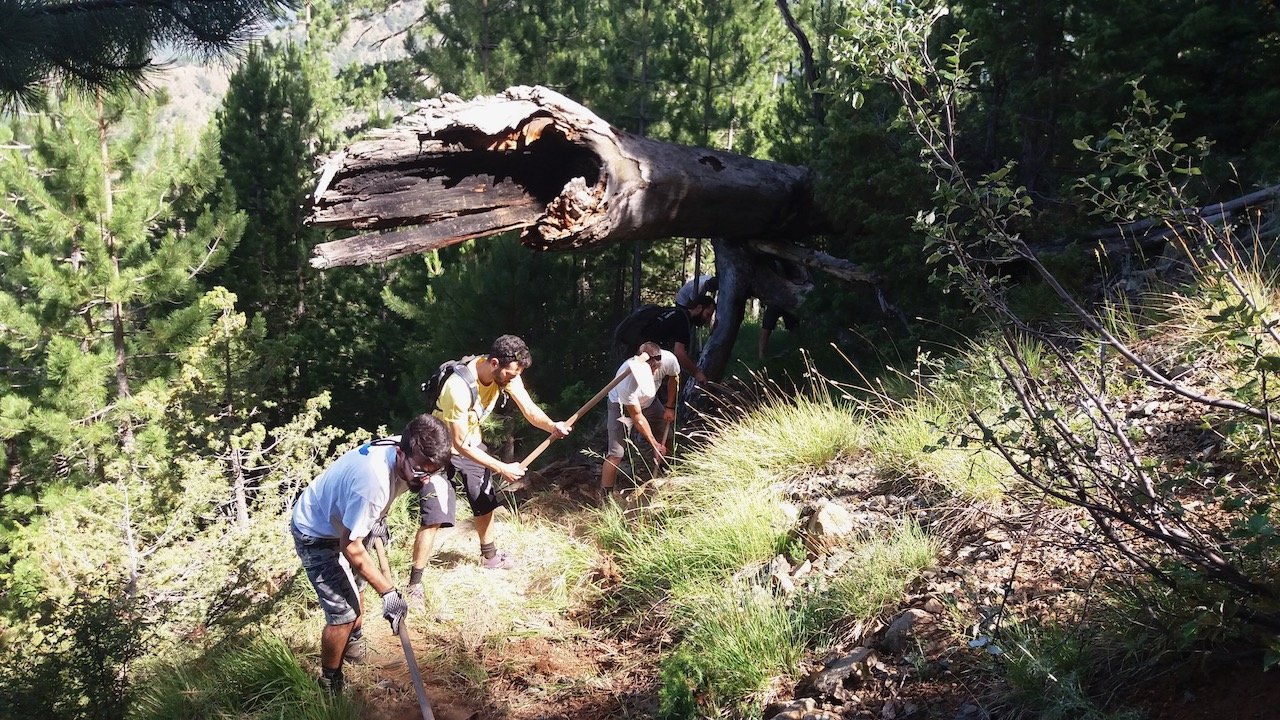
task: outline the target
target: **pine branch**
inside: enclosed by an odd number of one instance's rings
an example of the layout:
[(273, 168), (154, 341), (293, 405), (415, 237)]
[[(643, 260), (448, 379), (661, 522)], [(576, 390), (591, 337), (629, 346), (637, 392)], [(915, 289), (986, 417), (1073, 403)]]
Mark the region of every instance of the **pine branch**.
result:
[(173, 47), (206, 59), (235, 52), (259, 34), (267, 21), (297, 4), (297, 0), (83, 0), (77, 1), (33, 0), (0, 0), (0, 106), (35, 103), (48, 85), (63, 84), (90, 92), (111, 92), (142, 87), (150, 73), (158, 67), (153, 58), (160, 47)]

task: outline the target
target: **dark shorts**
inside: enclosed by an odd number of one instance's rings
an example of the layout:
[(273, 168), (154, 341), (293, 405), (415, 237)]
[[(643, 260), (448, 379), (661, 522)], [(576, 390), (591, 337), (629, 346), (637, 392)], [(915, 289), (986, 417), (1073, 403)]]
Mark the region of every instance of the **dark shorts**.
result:
[(473, 516), (482, 516), (492, 512), (502, 504), (493, 481), (493, 473), (487, 468), (463, 456), (453, 454), (444, 471), (433, 476), (423, 487), (419, 498), (420, 526), (438, 525), (451, 528), (456, 522), (456, 506), (457, 498), (453, 480), (460, 475)]
[[(361, 614), (360, 592), (365, 584), (363, 578), (353, 573), (345, 557), (338, 548), (339, 540), (332, 538), (319, 538), (301, 533), (290, 523), (290, 530), (294, 540), (295, 550), (316, 593), (328, 625), (340, 625), (352, 622)], [(365, 539), (366, 549), (369, 545), (371, 537)]]

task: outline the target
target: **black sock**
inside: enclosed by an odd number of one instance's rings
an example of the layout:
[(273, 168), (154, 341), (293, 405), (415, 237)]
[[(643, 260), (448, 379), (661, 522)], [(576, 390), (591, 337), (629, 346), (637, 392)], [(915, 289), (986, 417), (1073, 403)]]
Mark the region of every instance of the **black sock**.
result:
[(342, 669), (341, 666), (334, 669), (326, 668), (322, 668), (322, 676), (331, 680), (342, 676)]
[(424, 568), (412, 568), (409, 581), (409, 585), (421, 584), (421, 579), (424, 572)]
[(362, 628), (357, 628), (352, 631), (349, 636), (347, 643), (348, 644), (355, 642), (361, 639), (363, 634)]
[(482, 557), (486, 559), (490, 559), (496, 555), (496, 543), (491, 542), (489, 543), (482, 543), (480, 547), (481, 551)]

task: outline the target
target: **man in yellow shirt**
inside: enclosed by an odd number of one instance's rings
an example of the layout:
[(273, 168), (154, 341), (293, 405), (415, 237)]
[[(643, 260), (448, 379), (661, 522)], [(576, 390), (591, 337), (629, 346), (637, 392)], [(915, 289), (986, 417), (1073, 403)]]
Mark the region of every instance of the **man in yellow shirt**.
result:
[(552, 421), (534, 402), (523, 385), (521, 374), (533, 361), (525, 341), (513, 335), (502, 335), (494, 341), (488, 355), (475, 358), (457, 370), (445, 381), (432, 414), (442, 420), (450, 432), (452, 442), (450, 467), (424, 484), (420, 494), (420, 525), (415, 538), (408, 595), (409, 601), (420, 607), (425, 599), (420, 577), (434, 550), (436, 532), (442, 526), (453, 526), (456, 516), (456, 492), (450, 477), (461, 474), (479, 539), (482, 565), (489, 569), (509, 569), (515, 564), (506, 552), (497, 550), (492, 538), (492, 513), (501, 503), (493, 481), (495, 473), (513, 481), (524, 475), (525, 468), (516, 462), (502, 462), (488, 453), (481, 437), (481, 422), (493, 410), (502, 392), (507, 394), (529, 423), (559, 438), (568, 434), (572, 428), (565, 423)]

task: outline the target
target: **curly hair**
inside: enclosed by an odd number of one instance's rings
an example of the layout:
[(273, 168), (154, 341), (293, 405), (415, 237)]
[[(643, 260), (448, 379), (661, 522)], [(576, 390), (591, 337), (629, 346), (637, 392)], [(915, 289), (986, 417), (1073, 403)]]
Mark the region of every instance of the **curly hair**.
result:
[(527, 369), (532, 363), (532, 356), (526, 344), (520, 337), (508, 334), (500, 336), (494, 340), (489, 353), (489, 357), (498, 359), (501, 364), (505, 365), (511, 362), (518, 362), (522, 369)]
[(452, 441), (450, 435), (443, 422), (432, 415), (423, 413), (416, 416), (407, 424), (401, 435), (401, 448), (411, 458), (421, 458), (423, 465), (438, 467), (446, 463), (449, 459)]

